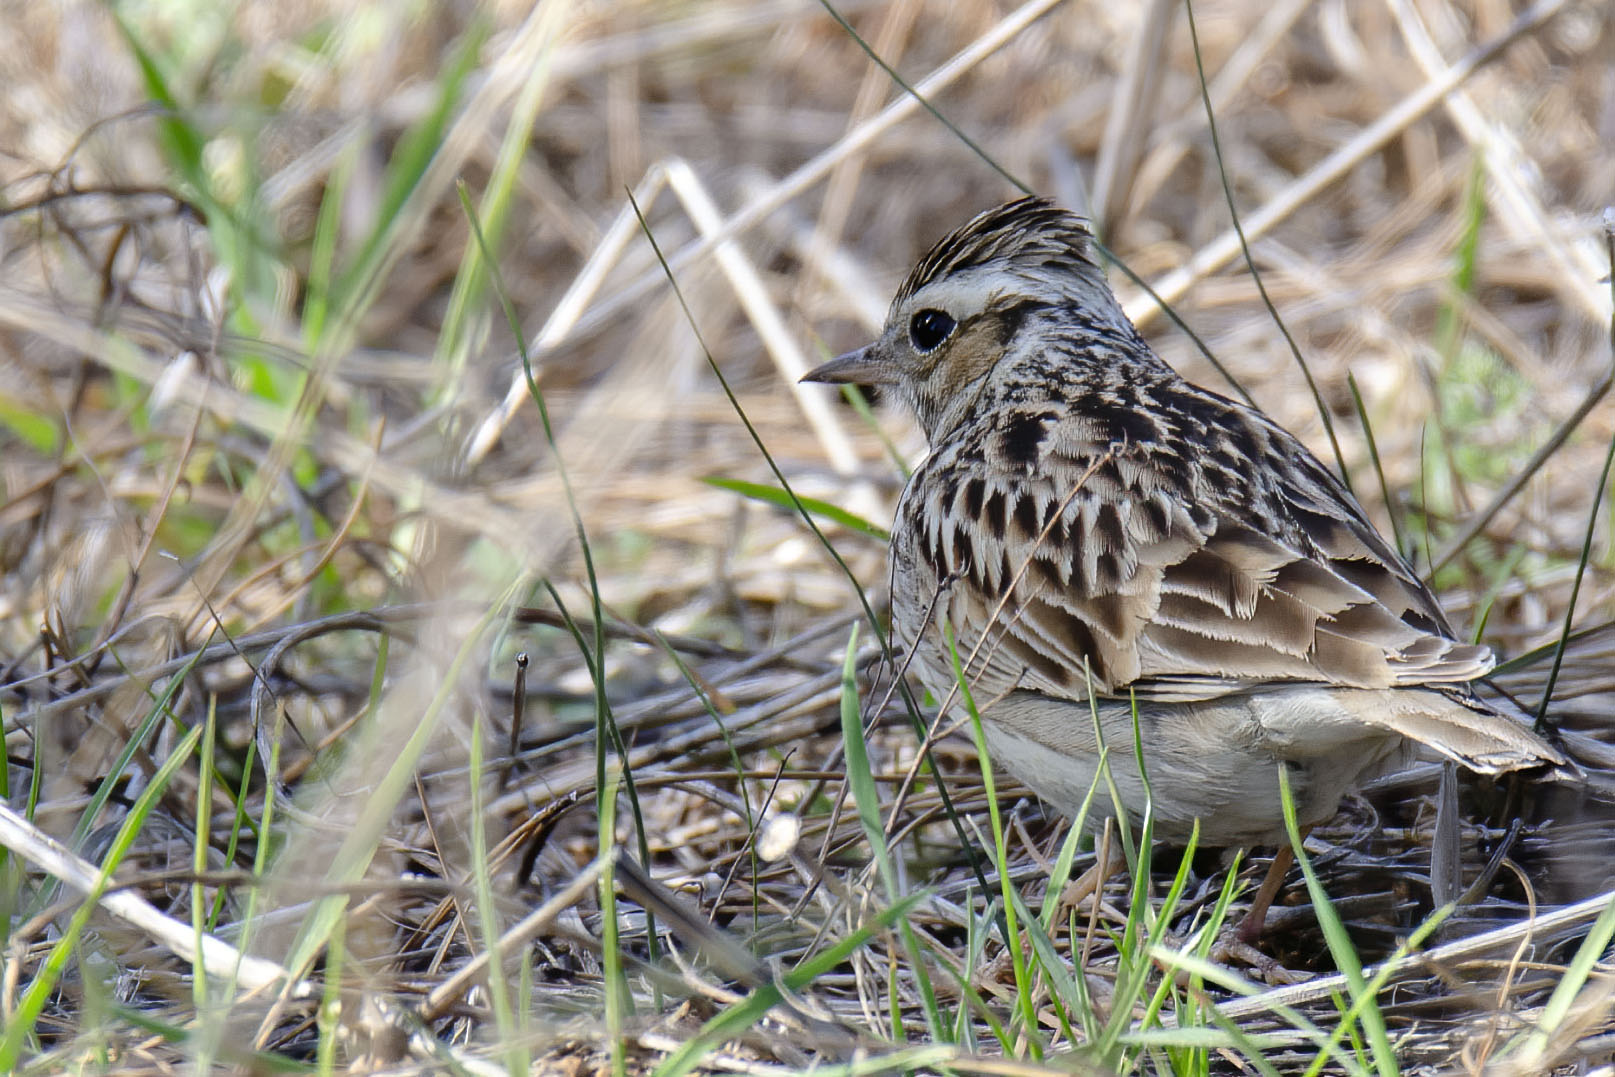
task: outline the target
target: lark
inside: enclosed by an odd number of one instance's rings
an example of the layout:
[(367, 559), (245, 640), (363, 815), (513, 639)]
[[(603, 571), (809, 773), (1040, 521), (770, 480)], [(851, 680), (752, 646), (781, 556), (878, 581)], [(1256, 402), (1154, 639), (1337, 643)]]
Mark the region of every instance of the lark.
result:
[(931, 449), (899, 499), (890, 552), (893, 631), (936, 700), (959, 700), (953, 652), (982, 718), (991, 756), (1057, 809), (1073, 816), (1090, 793), (1104, 741), (1128, 822), (1138, 824), (1147, 796), (1133, 753), (1135, 717), (1157, 836), (1183, 842), (1198, 820), (1200, 841), (1221, 847), (1285, 842), (1278, 774), (1284, 768), (1303, 827), (1330, 819), (1348, 789), (1430, 754), (1486, 774), (1566, 762), (1559, 751), (1475, 695), (1471, 684), (1495, 665), (1488, 647), (1461, 641), (1421, 577), (1378, 532), (1352, 494), (1300, 441), (1259, 410), (1187, 382), (1157, 356), (1128, 320), (1106, 281), (1084, 219), (1034, 196), (985, 212), (936, 244), (901, 284), (878, 340), (810, 371), (805, 380), (893, 386), (916, 414)]

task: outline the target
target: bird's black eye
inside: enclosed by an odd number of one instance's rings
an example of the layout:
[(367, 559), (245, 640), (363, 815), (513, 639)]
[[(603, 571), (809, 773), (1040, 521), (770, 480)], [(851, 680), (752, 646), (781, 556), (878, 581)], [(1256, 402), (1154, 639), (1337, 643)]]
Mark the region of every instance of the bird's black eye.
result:
[(910, 326), (910, 338), (915, 348), (922, 353), (930, 352), (942, 344), (952, 333), (957, 325), (956, 321), (946, 313), (940, 310), (928, 308), (920, 311), (913, 315)]

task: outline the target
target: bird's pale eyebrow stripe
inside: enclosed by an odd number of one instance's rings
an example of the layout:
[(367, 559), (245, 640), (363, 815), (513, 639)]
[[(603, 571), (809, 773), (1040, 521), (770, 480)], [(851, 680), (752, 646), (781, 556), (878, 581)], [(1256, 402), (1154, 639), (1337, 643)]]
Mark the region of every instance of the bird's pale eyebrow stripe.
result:
[(1051, 304), (1045, 301), (1023, 297), (1014, 298), (991, 305), (984, 311), (982, 317), (994, 319), (997, 324), (997, 336), (999, 345), (1007, 345), (1021, 329), (1028, 317), (1038, 312), (1050, 309)]
[(905, 301), (929, 284), (959, 272), (998, 260), (1015, 259), (1037, 259), (1050, 268), (1066, 267), (1075, 259), (1081, 259), (1091, 236), (1085, 221), (1061, 210), (1046, 199), (1029, 197), (989, 210), (943, 239), (916, 265), (898, 291), (897, 302)]

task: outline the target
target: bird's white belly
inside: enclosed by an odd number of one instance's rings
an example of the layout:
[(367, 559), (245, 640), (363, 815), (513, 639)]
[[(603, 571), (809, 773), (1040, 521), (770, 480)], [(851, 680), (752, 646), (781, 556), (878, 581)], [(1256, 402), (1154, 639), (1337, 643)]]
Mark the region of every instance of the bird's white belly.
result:
[[(1226, 846), (1279, 843), (1285, 839), (1277, 769), (1284, 764), (1302, 826), (1332, 818), (1344, 793), (1362, 781), (1407, 764), (1415, 748), (1398, 734), (1362, 725), (1333, 696), (1341, 690), (1298, 686), (1225, 697), (1207, 702), (1139, 705), (1138, 725), (1157, 838), (1185, 841), (1198, 817), (1203, 845)], [(1028, 693), (1014, 693), (990, 706), (982, 716), (991, 759), (1073, 819), (1094, 788), (1086, 825), (1093, 828), (1117, 813), (1108, 782), (1096, 779), (1100, 765), (1099, 737), (1106, 746), (1105, 760), (1127, 818), (1135, 827), (1141, 820), (1147, 797), (1135, 747), (1133, 712), (1127, 704), (1104, 700), (1099, 707), (1099, 736), (1089, 706)]]

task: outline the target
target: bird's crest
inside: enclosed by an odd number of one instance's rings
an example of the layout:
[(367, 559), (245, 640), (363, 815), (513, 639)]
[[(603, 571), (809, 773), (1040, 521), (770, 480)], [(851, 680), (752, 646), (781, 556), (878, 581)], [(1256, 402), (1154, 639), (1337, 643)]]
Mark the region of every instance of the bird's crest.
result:
[(1092, 235), (1087, 221), (1042, 197), (1025, 197), (982, 213), (937, 243), (912, 270), (894, 298), (894, 309), (930, 283), (977, 268), (988, 267), (1011, 274), (1026, 281), (1046, 285), (1063, 270), (1090, 281), (1096, 277), (1102, 284), (1103, 274), (1092, 254)]

